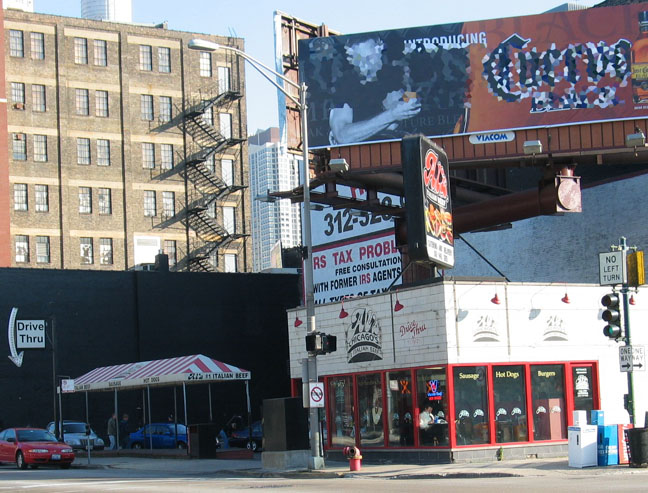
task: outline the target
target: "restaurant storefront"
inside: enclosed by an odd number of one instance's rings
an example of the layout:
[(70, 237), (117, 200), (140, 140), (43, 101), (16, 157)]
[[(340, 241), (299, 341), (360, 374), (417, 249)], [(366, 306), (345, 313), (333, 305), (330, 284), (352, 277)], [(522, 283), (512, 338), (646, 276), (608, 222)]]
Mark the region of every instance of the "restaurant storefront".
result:
[[(511, 457), (567, 455), (567, 430), (575, 410), (605, 409), (611, 423), (629, 421), (623, 406), (625, 378), (615, 365), (618, 354), (616, 344), (603, 336), (599, 312), (600, 287), (584, 286), (570, 288), (571, 306), (561, 302), (566, 285), (504, 284), (444, 281), (437, 284), (401, 291), (396, 295), (403, 309), (393, 311), (396, 296), (392, 293), (317, 307), (317, 330), (338, 336), (337, 352), (318, 357), (319, 378), (325, 385), (324, 447), (329, 457), (339, 458), (343, 446), (359, 446), (365, 458), (409, 462), (458, 461), (482, 458), (495, 460), (498, 453)], [(293, 394), (300, 393), (301, 360), (305, 355), (302, 334), (293, 326), (290, 331)], [(502, 303), (493, 303), (493, 292), (498, 290)], [(645, 406), (642, 396), (638, 402), (638, 416)], [(293, 311), (293, 321), (302, 316), (299, 310)]]

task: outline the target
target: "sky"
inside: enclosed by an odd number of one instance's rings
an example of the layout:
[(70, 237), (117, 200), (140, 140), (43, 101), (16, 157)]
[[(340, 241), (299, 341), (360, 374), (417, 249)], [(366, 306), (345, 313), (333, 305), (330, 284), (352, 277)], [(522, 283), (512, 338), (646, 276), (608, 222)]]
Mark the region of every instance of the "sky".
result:
[[(354, 0), (189, 0), (185, 3), (178, 0), (133, 0), (133, 22), (155, 24), (167, 21), (169, 29), (238, 37), (245, 39), (245, 49), (247, 53), (270, 67), (274, 67), (274, 48), (273, 15), (276, 10), (316, 25), (325, 24), (332, 30), (346, 34), (391, 29), (537, 14), (567, 2), (559, 0), (536, 0), (532, 2), (513, 2), (509, 0), (455, 0), (451, 2), (435, 0), (411, 0), (404, 2), (389, 0), (374, 0), (370, 2)], [(247, 86), (248, 133), (253, 134), (258, 129), (264, 129), (278, 124), (278, 116), (276, 91), (271, 84), (248, 65), (246, 70)], [(42, 13), (76, 17), (80, 17), (80, 0), (34, 0), (34, 11)], [(575, 3), (592, 6), (603, 0), (571, 0)]]

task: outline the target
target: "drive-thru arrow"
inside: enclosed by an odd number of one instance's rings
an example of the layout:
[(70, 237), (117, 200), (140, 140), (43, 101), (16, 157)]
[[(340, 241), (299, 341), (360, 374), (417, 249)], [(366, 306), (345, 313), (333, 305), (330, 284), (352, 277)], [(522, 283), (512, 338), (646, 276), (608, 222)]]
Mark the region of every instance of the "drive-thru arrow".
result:
[(17, 351), (15, 337), (15, 322), (17, 314), (18, 309), (14, 307), (11, 312), (9, 320), (8, 329), (8, 337), (10, 352), (11, 353), (8, 357), (17, 367), (21, 367), (23, 361), (24, 351), (21, 351), (18, 355)]

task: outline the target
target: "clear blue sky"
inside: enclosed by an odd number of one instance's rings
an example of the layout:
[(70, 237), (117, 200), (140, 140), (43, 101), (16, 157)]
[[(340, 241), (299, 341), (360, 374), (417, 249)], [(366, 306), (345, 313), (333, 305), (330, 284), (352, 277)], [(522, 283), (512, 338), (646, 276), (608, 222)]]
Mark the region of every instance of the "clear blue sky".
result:
[[(567, 2), (560, 0), (536, 0), (532, 2), (504, 0), (459, 0), (444, 2), (437, 0), (411, 0), (404, 2), (396, 0), (373, 0), (369, 2), (354, 0), (186, 0), (133, 0), (133, 21), (140, 23), (159, 23), (167, 20), (169, 29), (221, 35), (234, 35), (245, 39), (246, 50), (251, 56), (274, 68), (273, 12), (277, 10), (314, 24), (326, 24), (331, 29), (345, 34), (379, 30), (535, 14), (540, 13)], [(269, 83), (248, 66), (246, 71), (247, 77), (248, 131), (251, 135), (255, 130), (277, 125), (276, 92)], [(34, 0), (35, 12), (76, 17), (80, 16), (80, 0)], [(571, 1), (591, 7), (603, 0)]]

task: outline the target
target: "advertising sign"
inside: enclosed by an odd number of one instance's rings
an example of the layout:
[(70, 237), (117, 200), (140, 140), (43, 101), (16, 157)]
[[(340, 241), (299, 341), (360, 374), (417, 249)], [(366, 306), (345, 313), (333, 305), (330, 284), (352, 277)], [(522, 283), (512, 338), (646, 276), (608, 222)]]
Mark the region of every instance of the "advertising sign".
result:
[(299, 77), (308, 85), (309, 139), (312, 148), (400, 140), (404, 135), (419, 133), (431, 137), (492, 132), (613, 120), (643, 118), (648, 115), (648, 41), (648, 7), (640, 3), (628, 5), (517, 17), (299, 40)]
[(402, 161), (407, 218), (408, 255), (412, 261), (431, 262), (447, 268), (454, 267), (454, 244), (448, 161), (446, 153), (431, 141), (421, 136), (411, 136), (403, 139), (402, 148)]
[(401, 255), (396, 246), (393, 231), (388, 231), (324, 247), (313, 247), (313, 274), (315, 303), (319, 304), (338, 301), (346, 297), (364, 296), (379, 293), (387, 290), (392, 283), (396, 284), (400, 282), (399, 276), (401, 271)]

